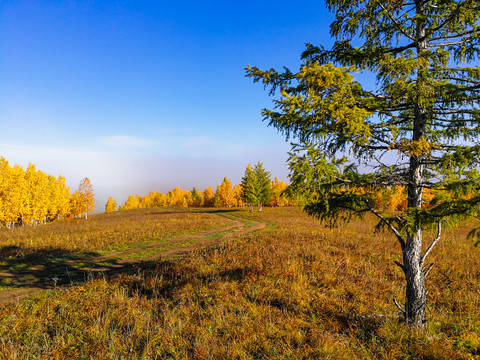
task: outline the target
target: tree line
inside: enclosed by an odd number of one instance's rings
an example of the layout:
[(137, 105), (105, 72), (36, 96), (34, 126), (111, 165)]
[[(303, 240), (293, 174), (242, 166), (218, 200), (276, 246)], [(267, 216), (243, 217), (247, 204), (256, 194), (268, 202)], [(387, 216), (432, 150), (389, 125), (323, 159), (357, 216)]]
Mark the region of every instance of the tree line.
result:
[[(105, 212), (109, 212), (142, 208), (161, 207), (171, 206), (176, 207), (240, 207), (249, 206), (251, 212), (256, 205), (261, 210), (263, 206), (277, 207), (286, 206), (304, 205), (309, 200), (295, 192), (288, 184), (275, 178), (271, 181), (271, 174), (263, 168), (263, 164), (259, 162), (254, 166), (248, 165), (240, 184), (234, 185), (226, 176), (221, 184), (217, 186), (215, 192), (211, 186), (200, 192), (194, 186), (192, 190), (184, 190), (177, 186), (172, 190), (166, 193), (152, 192), (146, 195), (130, 195), (122, 206), (118, 206), (117, 202), (110, 196), (105, 206)], [(356, 187), (355, 192), (360, 195), (371, 194), (371, 205), (378, 210), (403, 211), (407, 206), (407, 189), (403, 186), (377, 188), (373, 194), (368, 186)], [(433, 206), (435, 193), (426, 189), (424, 196), (424, 208)], [(346, 192), (348, 188), (340, 188), (339, 192)]]
[(36, 225), (40, 223), (45, 223), (55, 220), (84, 215), (95, 210), (95, 200), (92, 185), (88, 178), (84, 178), (80, 183), (78, 190), (72, 193), (70, 189), (66, 184), (63, 176), (56, 177), (37, 170), (35, 165), (31, 164), (25, 169), (18, 165), (10, 166), (8, 161), (0, 156), (0, 227), (4, 226), (8, 228), (18, 225)]
[(285, 191), (289, 186), (276, 178), (272, 181), (270, 172), (265, 170), (262, 163), (258, 162), (255, 166), (248, 165), (241, 183), (234, 185), (226, 176), (222, 183), (217, 186), (215, 192), (211, 186), (207, 187), (204, 191), (198, 191), (194, 186), (191, 191), (187, 190), (183, 190), (177, 187), (167, 193), (151, 192), (147, 195), (130, 195), (122, 206), (118, 207), (116, 201), (110, 196), (105, 207), (105, 212), (110, 212), (118, 210), (125, 210), (141, 208), (173, 206), (182, 207), (235, 207), (250, 206), (252, 210), (254, 206), (259, 206), (260, 210), (264, 205), (269, 206), (286, 206), (295, 205), (296, 201), (286, 196)]

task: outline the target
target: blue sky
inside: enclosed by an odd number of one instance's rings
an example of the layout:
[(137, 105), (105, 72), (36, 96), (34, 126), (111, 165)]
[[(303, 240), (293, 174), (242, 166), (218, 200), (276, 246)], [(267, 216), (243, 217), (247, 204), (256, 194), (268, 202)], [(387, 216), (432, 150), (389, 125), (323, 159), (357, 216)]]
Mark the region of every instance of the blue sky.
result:
[(167, 192), (177, 185), (185, 189), (217, 186), (225, 175), (238, 184), (248, 163), (263, 162), (266, 169), (283, 180), (287, 180), (288, 170), (285, 164), (289, 147), (282, 136), (262, 122), (261, 109), (270, 106), (270, 99), (262, 86), (244, 77), (247, 64), (263, 68), (287, 66), (298, 70), (300, 54), (306, 42), (331, 46), (328, 26), (331, 18), (321, 1), (231, 1), (119, 1), (5, 0), (0, 3), (0, 154), (12, 163), (27, 166), (30, 162), (49, 174), (65, 176), (73, 190), (83, 177), (90, 177), (96, 192), (98, 210), (103, 210), (107, 197), (112, 196), (121, 204), (130, 193), (146, 194), (150, 191)]

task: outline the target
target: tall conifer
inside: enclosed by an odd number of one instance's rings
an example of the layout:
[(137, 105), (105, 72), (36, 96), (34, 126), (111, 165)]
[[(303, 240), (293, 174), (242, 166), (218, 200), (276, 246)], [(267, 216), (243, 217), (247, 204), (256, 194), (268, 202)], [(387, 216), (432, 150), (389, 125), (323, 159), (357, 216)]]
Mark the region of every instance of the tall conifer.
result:
[[(391, 230), (401, 246), (403, 261), (398, 263), (406, 279), (405, 305), (401, 308), (408, 323), (421, 326), (425, 323), (426, 295), (425, 280), (433, 264), (426, 263), (426, 258), (441, 236), (441, 225), (457, 220), (461, 215), (478, 215), (480, 199), (480, 178), (478, 170), (480, 151), (480, 69), (477, 64), (480, 47), (480, 6), (477, 0), (363, 0), (327, 0), (326, 5), (335, 17), (329, 28), (336, 42), (329, 51), (320, 46), (308, 45), (302, 55), (303, 63), (299, 72), (247, 68), (247, 75), (269, 87), (273, 95), (279, 89), (279, 97), (274, 100), (275, 109), (263, 111), (265, 118), (288, 138), (295, 138), (290, 158), (292, 186), (307, 196), (306, 212), (334, 224), (339, 219), (348, 220), (353, 216), (361, 217), (367, 212), (373, 212), (379, 219), (379, 226)], [(400, 214), (382, 213), (373, 207), (375, 193), (382, 187), (398, 186), (406, 186), (408, 199), (407, 209)], [(433, 242), (425, 244), (423, 231), (432, 228), (437, 230)], [(435, 196), (425, 208), (423, 193), (427, 187)], [(370, 77), (371, 81), (362, 83), (355, 78), (358, 71), (366, 72), (363, 79)]]

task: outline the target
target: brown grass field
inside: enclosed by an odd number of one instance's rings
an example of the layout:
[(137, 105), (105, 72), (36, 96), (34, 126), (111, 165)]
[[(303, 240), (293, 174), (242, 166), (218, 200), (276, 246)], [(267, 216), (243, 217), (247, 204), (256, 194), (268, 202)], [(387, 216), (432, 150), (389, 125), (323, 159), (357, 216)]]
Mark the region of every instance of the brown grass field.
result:
[[(51, 269), (68, 266), (78, 271), (94, 263), (99, 267), (84, 278), (0, 307), (0, 359), (480, 359), (480, 250), (466, 235), (475, 224), (469, 222), (447, 232), (429, 259), (436, 263), (427, 280), (429, 307), (426, 331), (409, 330), (402, 322), (391, 298), (403, 299), (404, 281), (400, 269), (392, 262), (401, 260), (400, 247), (389, 233), (373, 233), (374, 219), (369, 218), (331, 229), (325, 227), (296, 208), (265, 208), (262, 213), (243, 210), (148, 209), (97, 215), (92, 218), (31, 228), (0, 231), (0, 273), (14, 275), (1, 277), (0, 293), (28, 286), (29, 278), (21, 280), (14, 278), (43, 266), (46, 273), (32, 280), (45, 283)], [(110, 257), (122, 255), (130, 259), (129, 265), (100, 271)], [(234, 221), (243, 223), (242, 230), (227, 229)], [(187, 251), (181, 256), (171, 250), (181, 247)], [(259, 222), (266, 224), (265, 229), (254, 231)], [(165, 241), (166, 247), (151, 246)]]

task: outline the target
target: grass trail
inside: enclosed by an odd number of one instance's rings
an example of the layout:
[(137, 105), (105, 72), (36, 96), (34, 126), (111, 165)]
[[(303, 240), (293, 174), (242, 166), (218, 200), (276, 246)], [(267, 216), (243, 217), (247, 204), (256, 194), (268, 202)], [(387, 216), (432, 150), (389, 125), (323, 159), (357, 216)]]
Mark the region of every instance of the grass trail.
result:
[[(18, 249), (11, 245), (4, 247), (2, 251), (4, 261), (0, 265), (0, 306), (20, 299), (35, 293), (43, 289), (53, 289), (57, 287), (84, 281), (96, 273), (102, 273), (106, 274), (127, 271), (133, 267), (138, 267), (144, 262), (167, 258), (180, 255), (209, 246), (229, 238), (261, 229), (267, 226), (263, 222), (259, 221), (246, 220), (228, 210), (204, 211), (197, 210), (191, 211), (187, 210), (182, 211), (175, 209), (175, 215), (185, 216), (185, 221), (189, 221), (189, 216), (193, 214), (197, 218), (206, 216), (210, 223), (216, 224), (207, 227), (196, 221), (198, 228), (184, 227), (183, 235), (178, 235), (178, 229), (161, 234), (155, 229), (149, 234), (143, 231), (141, 241), (130, 241), (119, 246), (114, 246), (116, 237), (104, 247), (110, 250), (82, 252), (71, 252), (41, 248), (45, 245), (41, 242), (39, 250), (34, 247), (27, 256), (18, 255)], [(95, 230), (101, 222), (102, 216), (97, 216), (97, 221), (93, 222), (86, 221), (81, 229), (83, 234), (88, 234), (88, 228), (93, 228), (92, 236), (96, 236)], [(156, 209), (155, 215), (168, 215), (172, 210)], [(152, 214), (151, 210), (142, 212), (148, 216)], [(28, 232), (33, 235), (35, 230), (44, 230), (40, 228)], [(121, 222), (124, 220), (121, 216), (116, 220)], [(211, 217), (221, 219), (212, 221)], [(125, 214), (128, 219), (131, 214)], [(88, 245), (94, 242), (88, 241)], [(79, 225), (78, 220), (75, 225)]]

